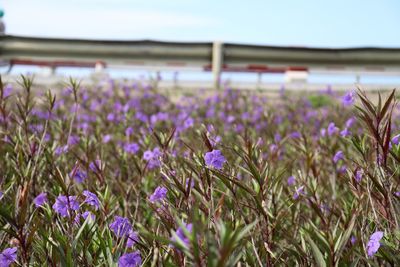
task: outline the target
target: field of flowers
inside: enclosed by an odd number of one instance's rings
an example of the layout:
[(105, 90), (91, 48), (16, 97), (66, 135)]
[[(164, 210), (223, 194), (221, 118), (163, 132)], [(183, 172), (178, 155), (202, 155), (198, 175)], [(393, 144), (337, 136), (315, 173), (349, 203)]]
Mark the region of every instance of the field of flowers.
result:
[(388, 92), (372, 103), (361, 91), (338, 94), (328, 90), (312, 94), (293, 94), (282, 92), (275, 97), (267, 97), (259, 92), (242, 92), (228, 89), (212, 94), (185, 95), (180, 98), (167, 96), (153, 84), (140, 82), (108, 81), (85, 89), (71, 79), (64, 89), (56, 94), (32, 89), (32, 79), (21, 76), (19, 86), (0, 83), (0, 266), (320, 266), (400, 266), (400, 111), (395, 104), (395, 92)]

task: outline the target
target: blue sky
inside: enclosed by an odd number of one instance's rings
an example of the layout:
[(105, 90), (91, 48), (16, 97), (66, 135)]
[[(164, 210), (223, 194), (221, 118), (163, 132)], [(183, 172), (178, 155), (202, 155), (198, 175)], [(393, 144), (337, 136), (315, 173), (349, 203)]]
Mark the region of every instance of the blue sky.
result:
[(310, 0), (250, 1), (186, 0), (148, 0), (142, 1), (128, 0), (1, 0), (0, 5), (5, 11), (5, 20), (8, 34), (36, 36), (101, 39), (151, 39), (181, 41), (211, 41), (216, 40), (231, 42), (273, 45), (335, 47), (375, 46), (384, 47), (400, 47), (400, 1), (396, 0)]

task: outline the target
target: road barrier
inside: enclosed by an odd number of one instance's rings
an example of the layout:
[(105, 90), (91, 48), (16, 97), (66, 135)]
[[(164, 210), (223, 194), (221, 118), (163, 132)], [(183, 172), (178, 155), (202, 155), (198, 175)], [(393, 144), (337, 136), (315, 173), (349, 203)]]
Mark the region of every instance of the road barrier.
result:
[(53, 69), (64, 66), (73, 67), (92, 67), (99, 70), (109, 67), (120, 67), (133, 66), (156, 70), (171, 69), (178, 70), (189, 69), (213, 72), (215, 87), (219, 86), (221, 72), (240, 72), (267, 73), (284, 73), (290, 77), (307, 77), (301, 73), (315, 72), (326, 73), (352, 73), (356, 74), (373, 73), (398, 75), (400, 71), (400, 48), (377, 48), (373, 47), (333, 49), (325, 48), (289, 47), (249, 45), (216, 42), (193, 43), (187, 42), (166, 42), (147, 40), (129, 41), (65, 39), (41, 38), (4, 35), (0, 37), (0, 59), (3, 65), (8, 64), (11, 68), (16, 65), (33, 65), (49, 67)]

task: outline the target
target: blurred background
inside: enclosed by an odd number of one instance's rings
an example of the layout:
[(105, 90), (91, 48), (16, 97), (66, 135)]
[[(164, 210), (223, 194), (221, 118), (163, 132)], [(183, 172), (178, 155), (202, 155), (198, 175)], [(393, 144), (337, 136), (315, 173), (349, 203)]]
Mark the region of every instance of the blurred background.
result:
[[(400, 2), (393, 0), (375, 1), (371, 0), (333, 1), (304, 0), (298, 1), (289, 0), (277, 1), (245, 1), (173, 0), (169, 1), (157, 0), (140, 1), (132, 0), (67, 0), (5, 0), (0, 2), (0, 7), (4, 13), (2, 18), (6, 35), (30, 37), (72, 39), (109, 40), (120, 41), (153, 40), (169, 42), (198, 42), (213, 43), (213, 42), (267, 46), (307, 48), (390, 48), (394, 59), (399, 54), (396, 48), (400, 48), (400, 35), (398, 30), (400, 25)], [(307, 74), (295, 73), (302, 84), (334, 85), (339, 84), (347, 86), (355, 83), (395, 85), (399, 83), (400, 66), (395, 61), (388, 72), (381, 66), (372, 72), (357, 68), (349, 68), (344, 71), (312, 71), (312, 66), (306, 66)], [(212, 66), (208, 72), (178, 67), (172, 68), (155, 67), (123, 66), (114, 67), (113, 64), (107, 64), (107, 68), (100, 70), (113, 78), (157, 77), (167, 81), (197, 81), (208, 83), (214, 79)], [(305, 65), (288, 62), (287, 67), (281, 62), (257, 62), (258, 70), (250, 71), (244, 67), (238, 71), (231, 71), (228, 66), (223, 72), (225, 62), (222, 58), (220, 82), (255, 84), (283, 84), (297, 80), (288, 78), (287, 68)], [(10, 70), (5, 48), (1, 55), (4, 62), (1, 70), (2, 74), (13, 75), (21, 73), (38, 73), (39, 75), (88, 77), (94, 72), (94, 68), (85, 66), (59, 66), (50, 70), (44, 66), (16, 64)], [(264, 70), (265, 66), (285, 67), (286, 71)], [(246, 66), (254, 66), (255, 62), (249, 62)], [(230, 53), (222, 50), (223, 56)]]

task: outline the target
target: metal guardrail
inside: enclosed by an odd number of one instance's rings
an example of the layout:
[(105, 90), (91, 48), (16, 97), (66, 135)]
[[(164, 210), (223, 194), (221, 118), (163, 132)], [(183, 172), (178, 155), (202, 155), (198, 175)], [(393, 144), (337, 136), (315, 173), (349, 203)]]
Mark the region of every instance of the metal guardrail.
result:
[(377, 48), (373, 47), (337, 49), (246, 45), (216, 42), (212, 43), (194, 43), (164, 42), (147, 40), (131, 41), (64, 39), (24, 37), (5, 35), (0, 37), (0, 59), (11, 67), (18, 64), (48, 66), (54, 68), (61, 66), (99, 67), (116, 66), (140, 66), (144, 68), (149, 67), (159, 69), (167, 68), (178, 69), (191, 68), (208, 71), (213, 71), (215, 85), (218, 86), (221, 72), (228, 71), (266, 73), (315, 72), (372, 72), (383, 73), (387, 72), (400, 73), (400, 48)]

